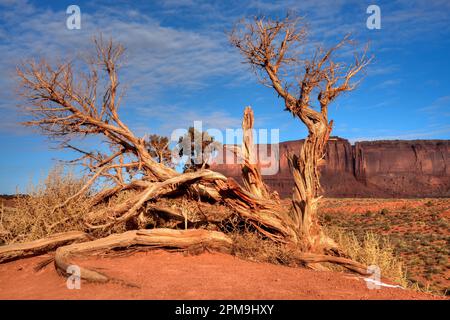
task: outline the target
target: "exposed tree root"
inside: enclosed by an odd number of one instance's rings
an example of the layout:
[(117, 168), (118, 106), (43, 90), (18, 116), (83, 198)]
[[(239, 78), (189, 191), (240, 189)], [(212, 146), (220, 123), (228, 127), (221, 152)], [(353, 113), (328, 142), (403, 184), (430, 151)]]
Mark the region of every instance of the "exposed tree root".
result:
[[(230, 253), (232, 246), (232, 240), (222, 232), (210, 231), (202, 229), (181, 230), (165, 229), (144, 229), (140, 230), (134, 230), (119, 234), (115, 234), (92, 241), (60, 247), (56, 250), (55, 259), (55, 266), (61, 273), (65, 274), (68, 267), (73, 264), (70, 259), (76, 256), (108, 251), (113, 249), (126, 248), (133, 246), (143, 246), (151, 248), (162, 248), (175, 249), (198, 252), (208, 249)], [(92, 270), (80, 267), (81, 274), (81, 278), (93, 282), (107, 282), (111, 278), (102, 273)]]
[[(107, 237), (90, 241), (89, 235), (76, 231), (58, 234), (42, 239), (26, 243), (9, 245), (0, 247), (0, 263), (43, 254), (56, 249), (55, 256), (46, 260), (36, 268), (41, 268), (54, 260), (56, 268), (61, 274), (66, 274), (67, 267), (72, 264), (71, 258), (96, 253), (102, 253), (117, 249), (126, 249), (132, 247), (139, 247), (173, 249), (198, 253), (209, 250), (231, 253), (232, 249), (232, 241), (225, 233), (200, 229), (178, 230), (162, 228), (158, 229), (148, 229), (134, 230), (119, 234), (114, 234)], [(331, 263), (343, 266), (347, 269), (362, 275), (368, 275), (366, 266), (346, 258), (320, 254), (297, 252), (294, 258), (300, 264), (317, 269), (321, 263)], [(80, 267), (82, 279), (95, 282), (106, 282), (112, 279), (101, 272)]]
[(85, 233), (78, 231), (69, 231), (71, 232), (60, 233), (49, 236), (49, 237), (30, 242), (0, 246), (0, 263), (11, 261), (18, 259), (40, 255), (53, 250), (61, 246), (75, 242), (81, 242), (90, 240), (89, 236)]
[(299, 253), (295, 255), (295, 259), (302, 263), (306, 265), (322, 263), (331, 263), (343, 266), (344, 267), (349, 270), (365, 276), (370, 275), (367, 271), (367, 266), (349, 259), (341, 257), (337, 257), (329, 255), (309, 253)]

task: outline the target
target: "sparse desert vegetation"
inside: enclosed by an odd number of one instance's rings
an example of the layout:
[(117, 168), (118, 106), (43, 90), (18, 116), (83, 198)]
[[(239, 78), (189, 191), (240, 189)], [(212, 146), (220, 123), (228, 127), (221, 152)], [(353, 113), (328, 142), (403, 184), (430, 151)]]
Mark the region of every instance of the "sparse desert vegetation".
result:
[(30, 185), (26, 195), (17, 196), (8, 200), (2, 199), (1, 223), (0, 227), (3, 231), (0, 235), (0, 240), (2, 243), (9, 244), (36, 240), (60, 232), (83, 229), (82, 219), (87, 212), (87, 202), (89, 193), (82, 196), (79, 201), (70, 203), (62, 208), (56, 208), (62, 203), (80, 191), (80, 190), (86, 182), (85, 179), (78, 177), (72, 172), (68, 172), (64, 173), (63, 167), (59, 166), (51, 170), (47, 177), (36, 185)]
[(449, 225), (450, 209), (450, 199), (325, 199), (322, 203), (319, 211), (321, 221), (326, 225), (341, 229), (346, 234), (352, 234), (350, 245), (346, 246), (352, 251), (353, 235), (359, 242), (363, 242), (369, 235), (389, 244), (393, 253), (402, 261), (408, 284), (410, 287), (441, 294), (448, 294), (450, 282), (450, 229)]

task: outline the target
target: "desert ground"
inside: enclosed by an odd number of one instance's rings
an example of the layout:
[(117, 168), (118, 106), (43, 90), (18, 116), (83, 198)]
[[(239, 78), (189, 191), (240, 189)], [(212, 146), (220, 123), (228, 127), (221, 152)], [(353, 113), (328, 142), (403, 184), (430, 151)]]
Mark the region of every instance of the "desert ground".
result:
[[(163, 251), (162, 250), (88, 257), (75, 261), (82, 265), (106, 273), (116, 280), (106, 284), (81, 283), (81, 290), (67, 290), (66, 279), (57, 274), (51, 263), (37, 271), (35, 267), (52, 256), (46, 255), (0, 264), (0, 299), (446, 299), (445, 295), (450, 282), (449, 241), (449, 231), (450, 199), (324, 199), (319, 210), (321, 221), (328, 226), (337, 226), (354, 232), (355, 236), (362, 239), (367, 231), (372, 231), (389, 240), (398, 255), (404, 263), (411, 286), (406, 289), (384, 287), (370, 290), (362, 276), (340, 271), (315, 271), (307, 269), (246, 260), (232, 255), (209, 252), (198, 255)], [(384, 278), (383, 283), (394, 284), (391, 280)]]
[(106, 272), (114, 278), (119, 279), (116, 283), (96, 284), (82, 282), (80, 289), (67, 290), (66, 279), (58, 275), (50, 265), (37, 272), (33, 268), (48, 257), (36, 257), (0, 265), (0, 299), (317, 299), (442, 299), (443, 297), (408, 290), (393, 288), (368, 289), (362, 277), (344, 273), (332, 272), (320, 272), (265, 263), (246, 261), (230, 255), (215, 253), (206, 253), (194, 256), (161, 251), (140, 252), (124, 257), (94, 257), (78, 261), (84, 265)]

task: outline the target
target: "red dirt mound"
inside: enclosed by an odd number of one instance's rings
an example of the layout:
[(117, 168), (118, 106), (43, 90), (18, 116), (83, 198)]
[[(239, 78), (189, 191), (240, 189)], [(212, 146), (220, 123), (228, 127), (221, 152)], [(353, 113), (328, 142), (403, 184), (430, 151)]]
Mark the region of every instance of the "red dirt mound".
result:
[(439, 299), (439, 297), (407, 290), (392, 288), (368, 289), (364, 280), (360, 277), (345, 273), (317, 271), (246, 261), (225, 254), (209, 253), (196, 256), (186, 256), (180, 253), (171, 253), (163, 251), (153, 251), (149, 252), (139, 252), (125, 257), (91, 257), (77, 261), (84, 266), (94, 268), (115, 278), (137, 285), (139, 287), (131, 287), (116, 283), (96, 284), (82, 282), (80, 289), (69, 290), (66, 286), (66, 279), (58, 275), (51, 264), (39, 271), (34, 271), (35, 266), (48, 257), (43, 256), (21, 260), (0, 265), (0, 299)]

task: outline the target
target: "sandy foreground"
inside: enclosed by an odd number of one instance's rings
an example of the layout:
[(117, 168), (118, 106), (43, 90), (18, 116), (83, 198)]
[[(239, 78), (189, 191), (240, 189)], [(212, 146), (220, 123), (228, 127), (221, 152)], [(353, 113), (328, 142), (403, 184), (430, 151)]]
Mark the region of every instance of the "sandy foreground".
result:
[(81, 289), (68, 289), (65, 278), (57, 274), (52, 263), (38, 271), (33, 270), (38, 263), (48, 258), (48, 255), (15, 261), (0, 265), (0, 299), (441, 299), (443, 298), (408, 290), (393, 288), (369, 289), (362, 277), (346, 273), (309, 270), (241, 260), (230, 255), (215, 253), (206, 253), (196, 256), (160, 251), (151, 251), (147, 252), (138, 252), (124, 257), (92, 257), (81, 259), (75, 262), (95, 269), (134, 286), (119, 283), (96, 284), (81, 282)]

